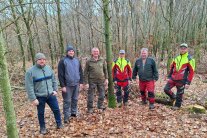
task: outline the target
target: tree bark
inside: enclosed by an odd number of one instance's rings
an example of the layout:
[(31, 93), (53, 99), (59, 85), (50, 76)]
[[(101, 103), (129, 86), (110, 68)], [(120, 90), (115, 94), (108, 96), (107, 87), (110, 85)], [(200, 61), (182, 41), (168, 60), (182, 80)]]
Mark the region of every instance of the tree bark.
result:
[(3, 41), (2, 35), (0, 32), (0, 91), (2, 94), (3, 105), (5, 114), (7, 129), (7, 134), (8, 138), (19, 138), (16, 124), (16, 119), (15, 112), (12, 99), (11, 89), (8, 72), (7, 62), (5, 56), (5, 49)]
[(47, 35), (46, 36), (48, 41), (48, 45), (47, 43), (50, 53), (50, 55), (52, 67), (54, 70), (54, 64), (55, 64), (54, 60), (54, 56), (53, 52), (51, 39), (49, 27), (48, 17), (47, 10), (46, 2), (45, 0), (43, 5), (44, 13), (44, 20), (46, 25), (46, 29)]
[(12, 15), (15, 21), (14, 22), (16, 29), (15, 27), (15, 31), (17, 35), (19, 44), (21, 51), (21, 55), (23, 63), (23, 71), (26, 72), (26, 62), (24, 49), (21, 35), (20, 34), (20, 29), (19, 24), (17, 19), (16, 21), (16, 12), (14, 8), (14, 1), (12, 0), (8, 1), (10, 2), (11, 10), (12, 11)]
[(108, 87), (109, 85), (108, 90), (108, 107), (113, 108), (117, 107), (116, 106), (116, 101), (114, 93), (113, 83), (112, 76), (112, 50), (110, 38), (110, 23), (109, 10), (108, 6), (109, 4), (109, 0), (102, 0), (103, 4), (104, 23), (105, 37), (106, 54), (107, 58), (107, 62), (108, 76), (109, 82)]
[(33, 63), (34, 65), (35, 63), (35, 57), (34, 59), (35, 54), (33, 42), (32, 32), (30, 26), (31, 11), (32, 5), (32, 0), (30, 0), (30, 2), (28, 14), (28, 18), (26, 18), (24, 9), (23, 5), (23, 1), (25, 0), (18, 0), (19, 2), (19, 4), (21, 9), (21, 13), (25, 24), (27, 29), (27, 35), (29, 38), (29, 47)]
[(62, 26), (61, 12), (60, 1), (61, 0), (56, 0), (57, 9), (58, 19), (58, 23), (59, 33), (60, 45), (61, 51), (61, 55), (64, 55), (64, 48), (63, 41)]

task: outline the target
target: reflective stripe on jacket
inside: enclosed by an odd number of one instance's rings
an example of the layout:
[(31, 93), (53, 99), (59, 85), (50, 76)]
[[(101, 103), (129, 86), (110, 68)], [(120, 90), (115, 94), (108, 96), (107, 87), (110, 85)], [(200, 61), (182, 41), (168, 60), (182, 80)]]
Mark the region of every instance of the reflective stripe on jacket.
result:
[(25, 74), (25, 86), (28, 96), (28, 97), (30, 100), (31, 101), (35, 100), (38, 97), (47, 97), (53, 93), (53, 91), (57, 91), (57, 83), (55, 77), (55, 75), (52, 69), (47, 65), (42, 68), (41, 69), (38, 65), (35, 65), (30, 68), (30, 70), (29, 68)]

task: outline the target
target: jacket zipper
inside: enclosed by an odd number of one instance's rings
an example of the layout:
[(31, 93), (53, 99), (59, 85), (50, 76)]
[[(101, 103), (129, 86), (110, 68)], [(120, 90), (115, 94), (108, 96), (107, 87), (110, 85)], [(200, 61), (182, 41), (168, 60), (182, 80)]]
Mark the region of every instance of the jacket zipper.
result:
[(178, 68), (177, 73), (179, 71), (180, 65), (182, 59), (182, 55), (181, 54), (181, 58), (178, 65)]
[[(48, 96), (47, 94), (47, 98), (49, 95), (48, 84), (46, 79), (47, 92)], [(46, 77), (45, 72), (42, 68), (42, 71), (44, 75), (44, 77)]]
[(121, 73), (122, 71), (122, 57), (121, 59)]
[(143, 73), (144, 75), (144, 72), (146, 61), (148, 59), (146, 59), (144, 64), (143, 59), (142, 62)]

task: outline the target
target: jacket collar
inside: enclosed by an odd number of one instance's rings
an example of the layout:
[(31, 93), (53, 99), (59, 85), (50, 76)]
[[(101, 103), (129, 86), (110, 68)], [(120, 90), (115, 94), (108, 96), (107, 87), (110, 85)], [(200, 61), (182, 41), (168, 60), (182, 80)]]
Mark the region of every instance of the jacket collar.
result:
[(121, 58), (120, 56), (118, 59), (119, 60), (125, 60), (125, 57)]
[(180, 56), (185, 56), (183, 57), (188, 56), (188, 52), (187, 52), (183, 54), (180, 54)]
[(42, 69), (47, 65), (42, 66), (36, 63), (35, 66), (38, 68)]
[(98, 59), (99, 60), (95, 60), (92, 56), (90, 60), (91, 61), (99, 61), (103, 59), (103, 58), (99, 56)]

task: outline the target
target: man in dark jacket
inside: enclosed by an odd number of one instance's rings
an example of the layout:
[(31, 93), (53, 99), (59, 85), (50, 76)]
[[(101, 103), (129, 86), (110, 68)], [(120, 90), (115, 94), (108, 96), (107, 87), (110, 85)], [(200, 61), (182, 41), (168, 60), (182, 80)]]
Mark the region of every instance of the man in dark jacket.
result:
[(37, 63), (33, 66), (26, 72), (25, 77), (25, 85), (28, 96), (28, 97), (34, 106), (37, 106), (39, 125), (40, 123), (40, 133), (42, 134), (46, 134), (47, 132), (45, 125), (44, 115), (45, 109), (45, 104), (47, 103), (52, 110), (54, 114), (57, 126), (58, 129), (63, 127), (61, 121), (61, 117), (57, 99), (56, 97), (57, 93), (57, 84), (53, 70), (47, 65), (46, 64), (46, 58), (44, 54), (42, 53), (37, 53), (35, 57), (36, 62)]
[(74, 56), (75, 52), (73, 47), (72, 46), (68, 46), (66, 51), (67, 53), (67, 55), (60, 60), (58, 66), (58, 76), (61, 88), (62, 88), (63, 106), (64, 119), (64, 123), (68, 123), (69, 121), (70, 116), (76, 117), (78, 112), (77, 105), (78, 102), (79, 88), (82, 89), (83, 77), (83, 73), (80, 61), (76, 58)]
[(137, 59), (134, 66), (133, 73), (133, 77), (131, 77), (135, 80), (138, 73), (139, 79), (139, 85), (141, 94), (142, 104), (147, 104), (146, 92), (148, 92), (149, 108), (149, 109), (153, 109), (155, 108), (154, 104), (155, 100), (154, 98), (155, 98), (154, 92), (155, 86), (155, 81), (159, 80), (158, 79), (158, 73), (157, 69), (156, 64), (153, 58), (148, 57), (148, 49), (146, 48), (142, 48), (141, 51), (141, 58)]
[[(186, 88), (186, 90), (189, 86), (193, 78), (194, 74), (195, 64), (195, 60), (189, 55), (188, 50), (188, 45), (185, 43), (184, 43), (180, 45), (180, 55), (174, 58), (170, 66), (170, 70), (167, 83), (164, 88), (164, 92), (171, 98), (172, 102), (175, 101), (175, 105), (173, 105), (172, 109), (175, 110), (179, 109), (181, 107), (182, 101), (182, 97), (184, 93), (184, 89)], [(175, 85), (177, 89), (177, 91), (176, 96), (171, 90)]]
[(87, 60), (84, 71), (84, 84), (89, 84), (88, 97), (87, 103), (88, 113), (93, 113), (93, 103), (94, 95), (96, 87), (97, 87), (99, 93), (98, 94), (98, 106), (97, 104), (98, 109), (105, 109), (105, 107), (103, 104), (105, 95), (105, 91), (104, 86), (108, 85), (108, 75), (107, 71), (106, 62), (102, 57), (100, 57), (99, 53), (99, 49), (95, 47), (92, 50), (92, 57), (88, 60)]

